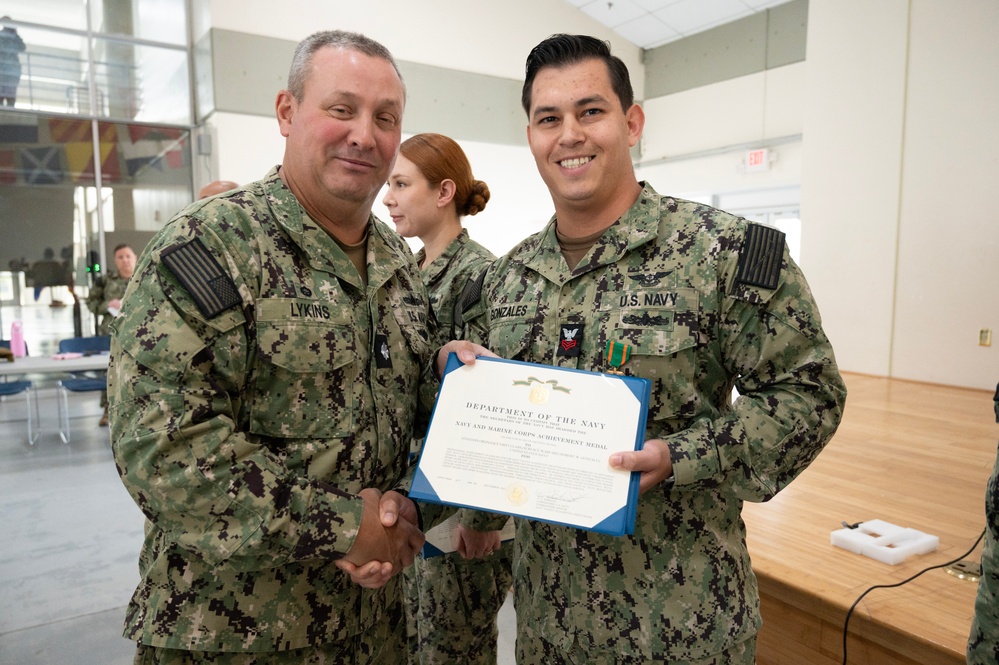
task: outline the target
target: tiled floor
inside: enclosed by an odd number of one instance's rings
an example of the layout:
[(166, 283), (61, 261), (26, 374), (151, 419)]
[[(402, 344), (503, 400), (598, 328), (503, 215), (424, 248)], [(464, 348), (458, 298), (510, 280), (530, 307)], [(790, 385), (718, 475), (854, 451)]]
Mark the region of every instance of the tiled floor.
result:
[[(0, 402), (0, 532), (5, 536), (0, 554), (0, 663), (7, 665), (69, 663), (76, 665), (113, 665), (131, 663), (134, 645), (120, 636), (124, 606), (138, 579), (136, 560), (142, 537), (142, 517), (117, 477), (110, 451), (108, 429), (97, 427), (101, 412), (97, 393), (70, 394), (71, 443), (63, 444), (57, 432), (55, 380), (32, 376), (38, 389), (42, 433), (32, 447), (27, 442), (24, 399), (19, 395)], [(45, 292), (38, 305), (2, 308), (3, 337), (8, 338), (12, 320), (22, 320), (30, 355), (55, 354), (59, 338), (73, 336), (73, 307), (49, 307)], [(84, 308), (80, 318), (84, 330), (93, 330), (93, 318)]]
[[(96, 393), (70, 394), (72, 442), (63, 445), (57, 433), (55, 387), (43, 385), (39, 392), (42, 432), (34, 446), (27, 445), (23, 398), (19, 396), (0, 401), (0, 533), (4, 544), (0, 548), (0, 665), (121, 665), (131, 663), (134, 645), (120, 636), (125, 604), (138, 580), (137, 557), (142, 538), (142, 516), (118, 479), (110, 451), (107, 429), (96, 426), (101, 413)], [(12, 319), (23, 319), (30, 352), (35, 356), (54, 352), (58, 338), (73, 336), (72, 309), (43, 307), (3, 308), (2, 319), (5, 339)], [(515, 619), (509, 599), (500, 614), (500, 665), (513, 664)], [(85, 313), (84, 326), (93, 324)]]

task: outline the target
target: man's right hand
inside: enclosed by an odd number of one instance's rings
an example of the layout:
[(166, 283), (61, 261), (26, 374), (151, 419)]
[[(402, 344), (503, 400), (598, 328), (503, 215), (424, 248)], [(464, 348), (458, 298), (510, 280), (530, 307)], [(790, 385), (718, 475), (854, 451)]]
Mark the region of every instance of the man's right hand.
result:
[[(425, 540), (415, 521), (415, 508), (409, 509), (410, 500), (397, 493), (386, 493), (385, 498), (378, 489), (366, 488), (358, 494), (364, 500), (361, 526), (352, 547), (343, 558), (336, 562), (339, 567), (350, 575), (354, 582), (368, 588), (378, 588), (384, 585), (389, 579), (411, 563)], [(389, 519), (383, 519), (384, 505), (392, 507)]]

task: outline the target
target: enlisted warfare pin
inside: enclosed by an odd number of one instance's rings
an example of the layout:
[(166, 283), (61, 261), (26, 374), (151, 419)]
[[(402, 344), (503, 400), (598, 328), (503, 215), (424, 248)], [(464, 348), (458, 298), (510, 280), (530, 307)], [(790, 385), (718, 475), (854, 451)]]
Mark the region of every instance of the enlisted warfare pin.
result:
[(391, 369), (392, 365), (390, 349), (387, 335), (383, 334), (377, 334), (374, 339), (374, 348), (376, 368), (383, 369)]

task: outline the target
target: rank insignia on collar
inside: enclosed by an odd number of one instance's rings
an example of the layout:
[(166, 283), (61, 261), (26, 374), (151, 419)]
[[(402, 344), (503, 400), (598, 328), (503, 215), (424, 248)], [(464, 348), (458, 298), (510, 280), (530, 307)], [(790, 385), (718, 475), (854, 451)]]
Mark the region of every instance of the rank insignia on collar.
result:
[(383, 334), (376, 334), (374, 340), (374, 351), (376, 368), (383, 369), (391, 369), (392, 365), (390, 349), (387, 335)]
[(556, 356), (569, 357), (577, 357), (580, 355), (584, 324), (560, 324), (560, 330), (559, 345), (556, 352)]
[(624, 365), (630, 358), (631, 352), (631, 345), (621, 342), (608, 340), (605, 350), (605, 358), (607, 363), (612, 368), (607, 371), (612, 373), (621, 374), (620, 367)]

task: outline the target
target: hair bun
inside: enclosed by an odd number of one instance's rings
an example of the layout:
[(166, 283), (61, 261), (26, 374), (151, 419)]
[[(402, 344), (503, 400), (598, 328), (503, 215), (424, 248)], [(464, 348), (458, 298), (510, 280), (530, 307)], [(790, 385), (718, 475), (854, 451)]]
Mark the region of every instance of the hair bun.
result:
[(464, 214), (467, 215), (475, 215), (483, 210), (490, 198), (490, 192), (486, 183), (480, 180), (474, 180), (471, 191), (466, 204)]

